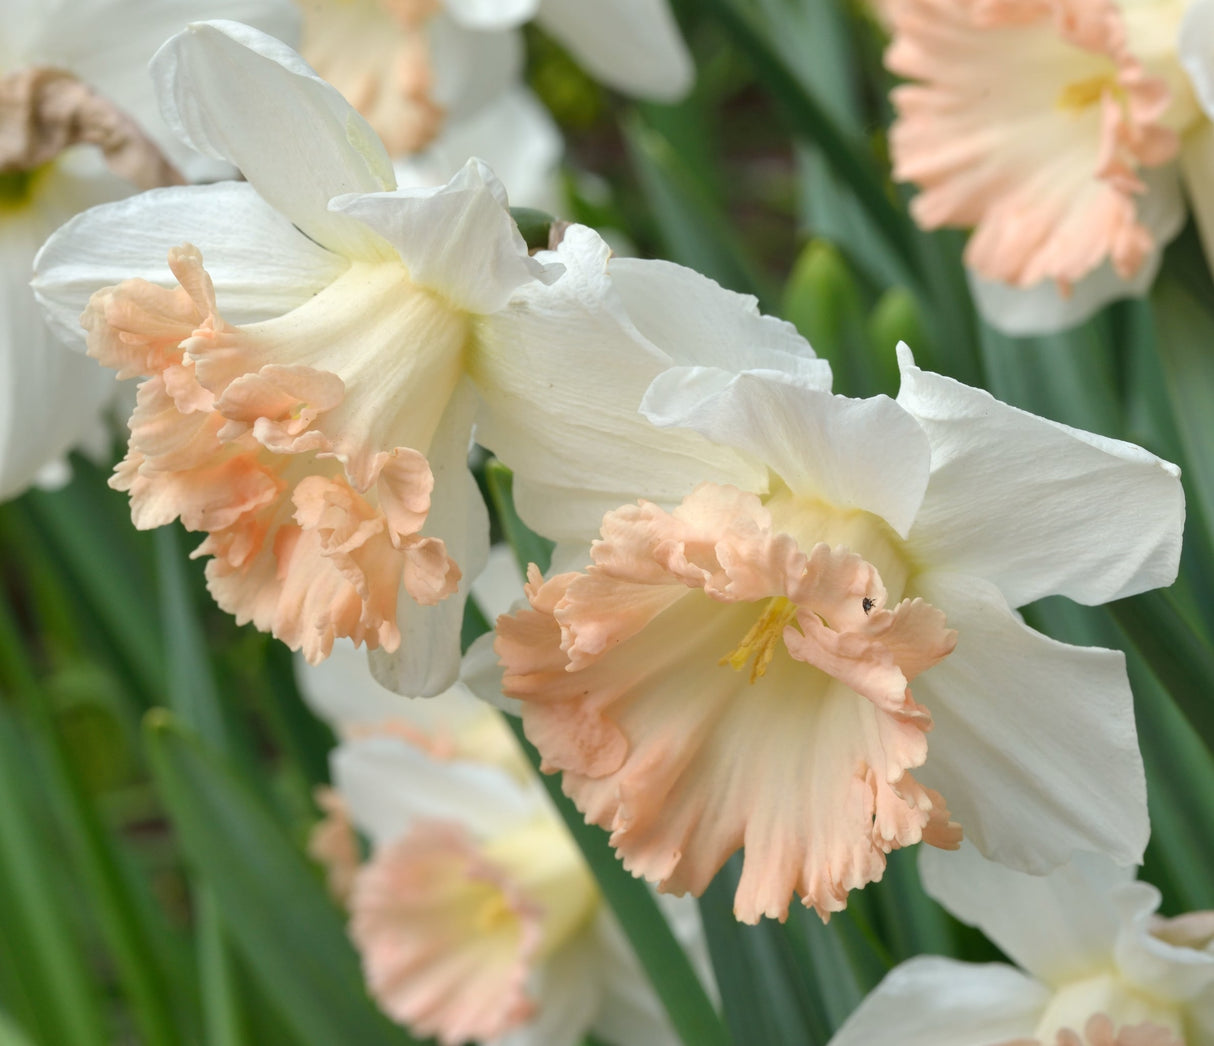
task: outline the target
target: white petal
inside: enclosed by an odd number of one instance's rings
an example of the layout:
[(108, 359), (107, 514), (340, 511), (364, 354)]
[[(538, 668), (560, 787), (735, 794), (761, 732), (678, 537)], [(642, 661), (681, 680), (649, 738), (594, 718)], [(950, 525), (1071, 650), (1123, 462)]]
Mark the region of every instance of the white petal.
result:
[(1177, 574), (1185, 501), (1177, 468), (1138, 447), (1054, 423), (999, 402), (986, 392), (916, 368), (904, 345), (899, 350), (903, 383), (897, 400), (924, 426), (932, 445), (932, 478), (909, 542), (913, 555), (932, 568), (979, 575), (997, 583), (1013, 606), (1021, 606), (1049, 594), (1063, 594), (1081, 603), (1095, 604), (1171, 583)]
[(452, 17), (469, 26), (497, 30), (517, 27), (532, 19), (540, 5), (539, 0), (445, 0), (445, 4)]
[(199, 247), (216, 288), (218, 304), (226, 320), (239, 325), (286, 313), (329, 284), (348, 264), (345, 258), (325, 250), (295, 229), (286, 218), (268, 206), (248, 184), (234, 182), (155, 190), (82, 213), (56, 232), (37, 256), (34, 289), (56, 331), (73, 344), (84, 347), (79, 318), (93, 292), (135, 276), (170, 287), (176, 283), (167, 267), (169, 249), (189, 242)]
[(1131, 279), (1126, 280), (1119, 276), (1108, 261), (1077, 282), (1064, 297), (1051, 280), (1024, 289), (984, 279), (971, 271), (968, 275), (971, 292), (981, 315), (990, 325), (1007, 335), (1018, 336), (1055, 333), (1078, 325), (1109, 303), (1120, 299), (1145, 295), (1154, 281), (1162, 260), (1163, 248), (1183, 227), (1186, 212), (1175, 164), (1137, 172), (1148, 187), (1146, 195), (1138, 198), (1138, 217), (1151, 233), (1157, 246)]
[(460, 638), (464, 607), (471, 585), (486, 563), (489, 545), (489, 520), (479, 489), (467, 466), (475, 394), (466, 379), (456, 390), (434, 436), (428, 458), (435, 480), (430, 511), (422, 533), (441, 537), (463, 574), (457, 591), (434, 606), (419, 606), (402, 588), (397, 611), (402, 640), (394, 654), (378, 648), (368, 654), (373, 676), (386, 688), (409, 696), (429, 697), (447, 690), (457, 679), (460, 666)]
[(675, 365), (714, 367), (737, 372), (747, 370), (774, 370), (797, 376), (807, 385), (830, 391), (832, 379), (829, 362), (817, 358), (809, 344), (789, 322), (760, 314), (756, 298), (726, 290), (711, 279), (687, 267), (665, 261), (619, 258), (611, 260), (610, 271), (612, 282), (628, 314), (642, 334), (671, 357)]
[(598, 0), (544, 0), (538, 18), (543, 28), (566, 45), (582, 65), (597, 79), (630, 95), (670, 102), (677, 100), (687, 93), (694, 79), (694, 69), (690, 55), (665, 0), (613, 0), (609, 4)]
[(438, 760), (402, 740), (384, 736), (339, 744), (331, 757), (334, 784), (349, 806), (352, 821), (380, 847), (402, 836), (417, 820), (449, 820), (461, 824), (477, 837), (486, 838), (504, 831), (511, 823), (532, 818), (545, 808), (538, 786), (522, 785), (506, 771), (487, 764)]
[(919, 957), (899, 965), (882, 980), (832, 1038), (830, 1046), (984, 1046), (1021, 1039), (1033, 1039), (1037, 1021), (1049, 998), (1048, 991), (1019, 971), (1002, 964), (975, 965), (937, 957)]
[(1191, 0), (1186, 9), (1177, 38), (1179, 56), (1199, 102), (1208, 118), (1214, 120), (1214, 48), (1210, 45), (1214, 37), (1214, 0)]
[(669, 364), (669, 356), (635, 329), (612, 285), (606, 244), (591, 229), (570, 227), (555, 256), (567, 271), (552, 286), (530, 285), (521, 290), (506, 309), (481, 324), (472, 371), (486, 408), (478, 422), (478, 442), (494, 451), (515, 473), (515, 499), (521, 516), (531, 527), (555, 540), (588, 540), (597, 535), (604, 512), (641, 497), (676, 504), (700, 481), (765, 483), (765, 474), (736, 452), (716, 447), (695, 433), (657, 430), (637, 411), (647, 385)]
[(494, 649), (495, 633), (491, 632), (477, 638), (471, 645), (465, 655), (461, 668), (461, 682), (481, 701), (516, 719), (522, 717), (523, 701), (505, 696), (502, 691), (503, 668)]
[(398, 160), (395, 165), (397, 180), (401, 186), (432, 186), (446, 183), (471, 156), (481, 157), (497, 173), (514, 204), (554, 212), (561, 209), (557, 170), (563, 148), (563, 140), (550, 114), (529, 90), (518, 86), (470, 117), (447, 121), (438, 140), (423, 153)]
[(505, 544), (497, 544), (490, 549), (485, 568), (472, 584), (472, 594), (477, 604), (490, 622), (495, 621), (498, 616), (509, 612), (512, 606), (524, 597), (524, 578), (519, 568), (517, 559), (512, 548)]
[(343, 729), (352, 725), (377, 726), (396, 719), (410, 719), (414, 709), (428, 710), (433, 706), (440, 704), (439, 700), (424, 701), (402, 696), (386, 689), (376, 682), (368, 667), (366, 652), (354, 646), (349, 640), (338, 638), (329, 657), (315, 665), (309, 665), (300, 653), (294, 657), (295, 674), (301, 695), (312, 710), (336, 728)]
[(0, 500), (15, 496), (32, 484), (45, 467), (54, 463), (97, 426), (103, 405), (114, 396), (115, 383), (110, 373), (67, 347), (47, 327), (28, 284), (35, 251), (48, 230), (44, 216), (29, 208), (0, 218)]
[(620, 1046), (643, 1043), (647, 1046), (675, 1046), (682, 1041), (671, 1025), (664, 1009), (640, 965), (630, 944), (610, 911), (605, 909), (596, 921), (595, 934), (600, 956), (598, 975), (603, 993), (603, 1002), (593, 1026), (593, 1033), (598, 1040)]
[[(610, 957), (604, 954), (593, 928), (585, 927), (543, 962), (528, 980), (528, 991), (538, 1003), (537, 1016), (525, 1025), (491, 1042), (490, 1046), (579, 1046), (604, 1006), (602, 980), (608, 970)], [(647, 1046), (649, 1040), (631, 1040)], [(601, 913), (594, 922), (602, 921)]]
[(532, 258), (509, 212), (504, 188), (484, 162), (470, 159), (444, 187), (403, 188), (389, 193), (347, 195), (333, 200), (333, 211), (359, 219), (397, 249), (415, 282), (437, 291), (465, 312), (487, 315), (501, 310), (519, 287), (538, 279), (549, 283), (559, 275), (560, 268)]
[(942, 793), (966, 836), (986, 857), (1027, 873), (1045, 874), (1079, 851), (1102, 853), (1123, 864), (1140, 864), (1149, 831), (1142, 760), (1137, 743), (1131, 693), (1121, 652), (1065, 645), (1031, 630), (1014, 616), (997, 589), (981, 578), (933, 573), (913, 578), (907, 595), (919, 595), (944, 612), (959, 638), (954, 652), (914, 681), (915, 699), (931, 711), (934, 727), (928, 739), (928, 763), (914, 776)]
[(1175, 1001), (1188, 1001), (1208, 996), (1214, 1004), (1214, 955), (1208, 949), (1172, 944), (1156, 935), (1162, 929), (1156, 915), (1161, 899), (1158, 889), (1146, 883), (1135, 883), (1122, 887), (1112, 898), (1123, 923), (1116, 945), (1117, 967), (1131, 984), (1159, 997)]
[(298, 36), (300, 16), (296, 4), (284, 0), (120, 0), (73, 4), (46, 23), (29, 53), (77, 75), (134, 118), (180, 168), (194, 178), (214, 171), (214, 166), (198, 167), (199, 156), (177, 139), (163, 120), (147, 66), (157, 49), (190, 22), (207, 19), (234, 19), (293, 44)]
[[(427, 23), (427, 27), (434, 77), (433, 100), (444, 109), (449, 120), (460, 121), (473, 117), (522, 81), (525, 58), (522, 34), (515, 30), (481, 30), (462, 25), (448, 14), (441, 12)], [(476, 149), (468, 155), (481, 155)], [(461, 164), (466, 156), (458, 158)]]
[(1180, 163), (1185, 182), (1185, 188), (1197, 228), (1208, 260), (1214, 257), (1214, 123), (1202, 122), (1199, 126), (1187, 133), (1183, 140), (1180, 158)]
[(909, 414), (886, 396), (856, 401), (809, 386), (802, 380), (774, 372), (755, 372), (739, 375), (722, 384), (721, 372), (702, 368), (677, 368), (662, 374), (651, 386), (641, 408), (656, 425), (689, 427), (724, 445), (742, 449), (778, 474), (794, 493), (821, 498), (840, 507), (862, 509), (882, 517), (902, 536), (910, 529), (927, 487), (931, 454), (926, 435)]
[(1041, 981), (1054, 986), (1106, 971), (1115, 947), (1120, 920), (1110, 892), (1132, 881), (1135, 871), (1091, 854), (1077, 855), (1076, 859), (1046, 876), (1026, 875), (985, 859), (967, 842), (956, 853), (923, 846), (919, 851), (919, 868), (925, 890), (960, 920), (978, 928), (1016, 963)]
[(395, 186), (391, 164), (382, 144), (368, 125), (334, 88), (319, 78), (297, 54), (280, 41), (234, 22), (197, 23), (168, 41), (152, 60), (151, 73), (164, 101), (164, 118), (180, 137), (205, 154), (233, 162), (265, 200), (321, 245), (351, 257), (378, 257), (384, 246), (357, 222), (328, 210), (328, 200), (341, 194), (387, 190)]

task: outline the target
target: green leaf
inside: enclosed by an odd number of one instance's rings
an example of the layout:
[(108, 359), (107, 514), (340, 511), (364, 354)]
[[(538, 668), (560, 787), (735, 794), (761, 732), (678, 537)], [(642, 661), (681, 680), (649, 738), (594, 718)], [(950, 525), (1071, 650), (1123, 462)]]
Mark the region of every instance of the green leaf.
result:
[(535, 563), (542, 572), (546, 572), (550, 564), (554, 543), (530, 530), (519, 517), (515, 509), (512, 494), (513, 475), (510, 469), (495, 459), (486, 462), (484, 473), (490, 500), (508, 542), (514, 551), (521, 571), (525, 577), (529, 564)]
[(845, 129), (818, 92), (811, 91), (790, 67), (786, 59), (772, 43), (772, 33), (751, 5), (739, 0), (704, 0), (703, 6), (717, 18), (738, 50), (746, 57), (756, 77), (776, 102), (792, 131), (804, 142), (815, 145), (870, 218), (889, 249), (908, 273), (915, 274), (917, 252), (909, 219), (892, 200), (878, 166), (868, 152), (858, 131)]
[(739, 923), (732, 913), (733, 899), (740, 871), (741, 856), (735, 854), (706, 890), (700, 901), (700, 912), (727, 1022), (734, 1042), (748, 1046), (781, 1046), (788, 1043), (824, 1046), (833, 1030), (824, 1012), (813, 965), (808, 960), (808, 952), (798, 952), (788, 927), (763, 919), (756, 927)]
[[(586, 821), (561, 788), (559, 775), (540, 774), (543, 784), (587, 862), (605, 898), (632, 945), (684, 1046), (727, 1046), (731, 1040), (682, 948), (674, 937), (647, 884), (628, 873), (608, 844), (606, 832)], [(525, 736), (520, 720), (512, 716), (504, 717), (538, 773), (541, 757)]]
[(550, 230), (555, 220), (552, 215), (536, 209), (521, 207), (511, 207), (510, 212), (529, 250), (547, 249), (549, 245)]
[(366, 996), (356, 956), (346, 935), (342, 918), (329, 899), (319, 879), (256, 794), (221, 756), (180, 727), (169, 713), (154, 709), (145, 719), (145, 733), (150, 764), (187, 861), (212, 892), (227, 931), (257, 979), (291, 1025), (301, 1043), (325, 1046), (348, 1041), (370, 1046), (410, 1043), (412, 1039), (380, 1014)]
[(767, 309), (772, 302), (765, 278), (710, 192), (678, 151), (662, 133), (635, 114), (621, 122), (625, 140), (665, 248), (665, 255), (675, 261), (694, 268), (732, 290), (755, 295)]

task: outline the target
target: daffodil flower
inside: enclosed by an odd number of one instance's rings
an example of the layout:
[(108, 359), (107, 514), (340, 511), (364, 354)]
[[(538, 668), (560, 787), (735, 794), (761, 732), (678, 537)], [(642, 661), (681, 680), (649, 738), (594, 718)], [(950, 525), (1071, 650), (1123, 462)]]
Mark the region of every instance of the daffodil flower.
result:
[(62, 345), (44, 323), (29, 287), (33, 259), (42, 242), (59, 225), (85, 208), (202, 171), (161, 120), (146, 63), (158, 47), (192, 17), (237, 17), (289, 37), (298, 21), (288, 0), (100, 0), (10, 4), (0, 27), (0, 271), (0, 498), (13, 497), (100, 426), (102, 407), (114, 395), (113, 379)]
[[(674, 1043), (678, 1041), (576, 847), (499, 714), (460, 685), (429, 701), (412, 700), (381, 689), (369, 674), (365, 661), (346, 645), (321, 666), (300, 665), (300, 684), (311, 703), (339, 727), (344, 739), (332, 755), (334, 787), (320, 796), (327, 815), (313, 833), (311, 851), (326, 866), (333, 889), (350, 911), (350, 934), (361, 955), (369, 989), (386, 1013), (415, 1032), (452, 1045), (469, 1041), (517, 1046), (574, 1046), (588, 1034), (617, 1045)], [(668, 907), (675, 929), (704, 965), (705, 953), (694, 905)], [(367, 837), (372, 848), (365, 862), (358, 857), (355, 828)]]
[[(565, 491), (564, 518), (579, 500), (587, 518), (601, 503), (600, 488), (634, 491), (601, 514), (598, 538), (575, 568), (528, 584), (530, 607), (498, 621), (505, 694), (520, 702), (525, 730), (588, 820), (606, 827), (626, 867), (671, 892), (700, 894), (733, 851), (746, 849), (734, 910), (742, 921), (785, 917), (793, 892), (824, 916), (845, 906), (848, 892), (882, 876), (887, 852), (921, 841), (954, 848), (964, 832), (988, 857), (1042, 873), (1082, 849), (1128, 862), (1139, 860), (1148, 834), (1144, 781), (1123, 657), (1117, 652), (1066, 646), (1029, 629), (1013, 609), (1053, 593), (1094, 604), (1171, 582), (1177, 569), (1184, 510), (1177, 468), (1136, 447), (1042, 420), (949, 379), (920, 371), (903, 345), (899, 399), (850, 400), (775, 367), (739, 374), (708, 367), (671, 367), (651, 384), (642, 409), (654, 426), (645, 454), (575, 445), (588, 481)], [(520, 453), (515, 461), (518, 502), (543, 530), (554, 500), (531, 498), (530, 484), (549, 492), (553, 464)], [(700, 463), (664, 452), (663, 440), (691, 430), (736, 457)], [(667, 295), (660, 319), (636, 305), (637, 322), (698, 333), (689, 311)], [(512, 462), (507, 440), (497, 452)]]
[(994, 325), (1014, 334), (1054, 330), (1076, 324), (1113, 298), (1145, 294), (1158, 268), (1163, 246), (1181, 229), (1187, 194), (1209, 247), (1214, 226), (1214, 199), (1209, 188), (1214, 152), (1210, 81), (1214, 58), (1209, 29), (1214, 10), (1210, 0), (1149, 0), (1143, 4), (1103, 0), (972, 4), (953, 0), (897, 0), (886, 7), (893, 38), (885, 59), (890, 70), (911, 80), (891, 94), (899, 116), (890, 132), (895, 177), (921, 188), (910, 207), (922, 227), (958, 226), (974, 228), (964, 254), (978, 306)]
[(972, 964), (935, 956), (917, 957), (896, 967), (868, 996), (831, 1041), (831, 1046), (1174, 1046), (1208, 1046), (1214, 1039), (1214, 912), (1196, 912), (1169, 919), (1155, 915), (1161, 896), (1151, 884), (1134, 882), (1134, 872), (1095, 858), (1069, 864), (1045, 877), (1027, 876), (990, 863), (966, 846), (959, 854), (923, 853), (921, 867), (925, 889), (960, 920), (978, 927), (1018, 965)]
[(418, 152), (436, 140), (448, 123), (458, 124), (475, 116), (521, 80), (524, 55), (519, 27), (533, 19), (564, 44), (594, 77), (631, 95), (673, 102), (689, 89), (693, 74), (691, 59), (665, 0), (617, 0), (613, 3), (579, 0), (513, 0), (505, 3), (480, 0), (298, 0), (305, 18), (301, 52), (323, 78), (334, 84), (379, 133), (393, 157)]

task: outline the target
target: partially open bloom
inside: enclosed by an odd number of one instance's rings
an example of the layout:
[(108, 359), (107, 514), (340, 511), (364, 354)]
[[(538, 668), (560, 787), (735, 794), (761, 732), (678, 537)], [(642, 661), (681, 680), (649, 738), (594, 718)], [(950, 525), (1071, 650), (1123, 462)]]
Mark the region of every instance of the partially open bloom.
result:
[[(203, 532), (209, 586), (219, 604), (319, 661), (340, 636), (398, 656), (383, 663), (383, 674), (404, 692), (437, 694), (455, 679), (463, 594), (487, 553), (488, 522), (466, 462), (479, 387), (493, 388), (497, 354), (509, 358), (518, 339), (559, 355), (565, 368), (597, 335), (587, 324), (570, 350), (570, 313), (590, 317), (609, 289), (597, 237), (587, 231), (558, 253), (531, 259), (507, 208), (504, 189), (482, 163), (471, 161), (441, 189), (395, 189), (389, 158), (364, 121), (285, 46), (235, 23), (199, 23), (166, 44), (153, 63), (171, 124), (202, 151), (234, 161), (248, 183), (163, 190), (84, 215), (54, 236), (40, 256), (36, 289), (64, 330), (85, 300), (89, 353), (124, 377), (142, 377), (128, 455), (111, 482), (130, 493), (135, 524), (150, 528), (179, 517), (187, 528)], [(502, 410), (517, 411), (550, 393), (534, 383)], [(616, 318), (605, 337), (632, 338)]]
[[(301, 681), (331, 714), (341, 708), (346, 738), (333, 755), (334, 790), (323, 797), (329, 815), (314, 834), (312, 852), (323, 860), (350, 913), (350, 932), (360, 953), (371, 994), (394, 1020), (444, 1043), (489, 1042), (528, 1046), (575, 1046), (588, 1033), (619, 1046), (677, 1041), (581, 856), (498, 713), (458, 687), (432, 700), (418, 701), (385, 692), (370, 677), (363, 658), (301, 669)], [(351, 823), (368, 836), (372, 849), (367, 861), (350, 863)], [(393, 711), (390, 719), (379, 719), (376, 708)]]
[(647, 461), (589, 456), (587, 474), (646, 493), (646, 468), (664, 472), (663, 433), (691, 429), (742, 455), (726, 480), (724, 462), (686, 470), (686, 491), (607, 510), (585, 568), (530, 582), (530, 608), (498, 621), (505, 694), (520, 700), (526, 732), (588, 819), (606, 827), (627, 868), (676, 893), (702, 891), (732, 852), (746, 849), (734, 910), (740, 920), (785, 916), (793, 892), (824, 916), (845, 906), (848, 891), (881, 877), (888, 852), (919, 841), (953, 848), (964, 831), (988, 856), (1038, 873), (1063, 862), (1073, 850), (1104, 851), (1125, 862), (1139, 859), (1148, 832), (1142, 771), (1122, 655), (1061, 645), (1027, 628), (1011, 609), (1055, 592), (1092, 604), (1171, 581), (1176, 571), (1184, 508), (1176, 468), (1135, 447), (1043, 421), (959, 383), (918, 370), (903, 345), (899, 399), (846, 400), (803, 378), (771, 370), (734, 374), (703, 367), (675, 367), (654, 380), (643, 410), (656, 425)]
[(923, 227), (973, 227), (964, 260), (974, 275), (978, 301), (989, 320), (1015, 334), (1073, 324), (1113, 297), (1143, 292), (1155, 274), (1162, 247), (1178, 230), (1185, 216), (1177, 174), (1190, 175), (1188, 193), (1208, 196), (1208, 152), (1202, 143), (1208, 124), (1183, 63), (1207, 71), (1214, 57), (1203, 27), (1209, 1), (1027, 0), (970, 3), (965, 0), (898, 0), (889, 6), (893, 38), (885, 60), (891, 70), (913, 81), (892, 92), (899, 116), (890, 134), (895, 177), (920, 186), (911, 212)]
[(940, 957), (917, 957), (895, 968), (864, 1001), (831, 1041), (833, 1046), (938, 1046), (943, 1041), (960, 1046), (1205, 1046), (1214, 1041), (1214, 912), (1198, 912), (1167, 919), (1154, 915), (1161, 898), (1154, 886), (1133, 881), (1133, 870), (1117, 868), (1100, 858), (1078, 861), (1042, 878), (1023, 875), (985, 861), (967, 846), (958, 854), (923, 853), (921, 863), (925, 889), (959, 919), (981, 928), (1021, 969), (1002, 964), (974, 965)]
[(176, 184), (185, 175), (201, 173), (159, 117), (152, 83), (142, 72), (153, 51), (191, 18), (233, 16), (289, 36), (295, 24), (289, 0), (151, 0), (145, 3), (60, 0), (8, 10), (0, 26), (0, 465), (0, 499), (18, 494), (42, 472), (101, 426), (101, 409), (114, 393), (113, 379), (66, 349), (44, 323), (28, 285), (36, 249), (56, 227), (81, 210), (157, 185)]

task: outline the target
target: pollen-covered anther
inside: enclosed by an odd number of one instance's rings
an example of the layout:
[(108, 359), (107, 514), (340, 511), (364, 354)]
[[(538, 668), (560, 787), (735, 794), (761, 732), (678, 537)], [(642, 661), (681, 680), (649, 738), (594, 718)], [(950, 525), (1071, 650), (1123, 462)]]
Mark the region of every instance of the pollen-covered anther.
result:
[(750, 682), (754, 683), (765, 675), (778, 647), (783, 641), (784, 630), (796, 621), (798, 607), (782, 595), (771, 599), (757, 620), (736, 648), (718, 662), (721, 666), (728, 665), (739, 672), (750, 659), (754, 658), (750, 674)]

